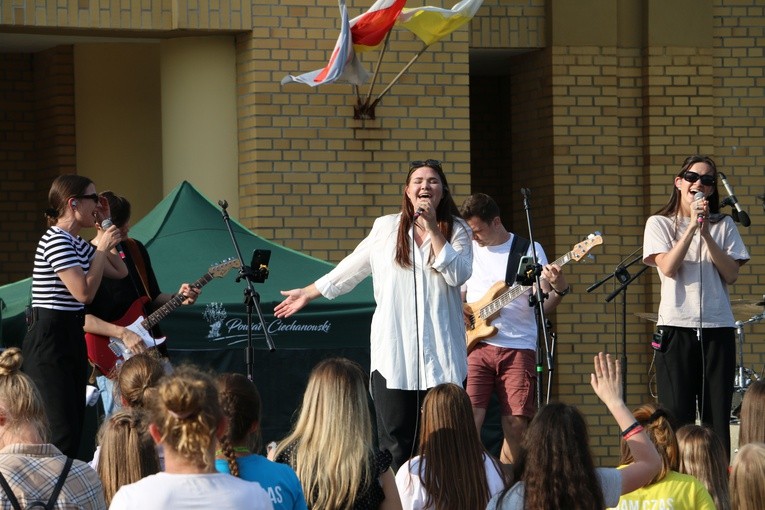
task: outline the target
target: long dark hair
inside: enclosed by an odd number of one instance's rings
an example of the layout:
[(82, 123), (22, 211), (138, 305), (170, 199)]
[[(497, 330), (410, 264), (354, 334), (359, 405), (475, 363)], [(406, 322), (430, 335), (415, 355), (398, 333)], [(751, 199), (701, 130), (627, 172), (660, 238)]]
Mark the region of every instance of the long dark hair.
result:
[[(437, 510), (459, 510), (485, 507), (491, 496), (484, 463), (484, 455), (490, 457), (481, 442), (473, 420), (472, 409), (469, 397), (462, 387), (451, 383), (445, 383), (437, 386), (429, 391), (423, 402), (422, 425), (420, 436), (420, 454), (421, 458), (418, 475), (427, 493), (425, 507)], [(499, 475), (506, 481), (501, 468), (495, 460), (494, 467)]]
[[(713, 175), (717, 177), (718, 173), (715, 162), (710, 157), (696, 154), (686, 158), (681, 168), (676, 177), (683, 177), (685, 173), (696, 163), (704, 163), (710, 166), (713, 171)], [(673, 180), (672, 190), (668, 202), (654, 214), (665, 216), (675, 216), (679, 210), (680, 204), (680, 191), (674, 184)], [(719, 213), (720, 203), (716, 181), (712, 193), (706, 198), (709, 204), (709, 210), (711, 214), (715, 214)]]
[[(575, 407), (562, 403), (550, 403), (541, 408), (530, 424), (523, 441), (521, 480), (524, 484), (524, 508), (528, 510), (544, 510), (554, 508), (563, 508), (573, 510), (592, 510), (605, 508), (603, 493), (597, 478), (593, 461), (589, 447), (589, 439), (585, 419)], [(501, 494), (500, 501), (507, 495), (509, 487)]]
[(436, 209), (436, 215), (440, 229), (446, 240), (450, 241), (453, 230), (454, 217), (460, 215), (459, 211), (450, 192), (446, 177), (440, 165), (433, 160), (427, 160), (427, 164), (411, 165), (406, 178), (402, 201), (401, 212), (402, 213), (398, 231), (395, 261), (399, 266), (407, 268), (412, 266), (411, 250), (409, 230), (413, 225), (414, 208), (407, 196), (406, 189), (410, 182), (412, 174), (416, 169), (427, 166), (437, 172), (443, 188), (443, 196)]
[(261, 418), (261, 401), (259, 393), (254, 383), (245, 376), (237, 373), (227, 373), (219, 375), (217, 380), (221, 407), (224, 415), (227, 419), (227, 427), (225, 433), (219, 440), (220, 445), (228, 463), (231, 474), (238, 477), (239, 471), (234, 446), (247, 441), (250, 451), (255, 452), (259, 451), (260, 435), (259, 430), (251, 434), (252, 425), (256, 422), (259, 426)]

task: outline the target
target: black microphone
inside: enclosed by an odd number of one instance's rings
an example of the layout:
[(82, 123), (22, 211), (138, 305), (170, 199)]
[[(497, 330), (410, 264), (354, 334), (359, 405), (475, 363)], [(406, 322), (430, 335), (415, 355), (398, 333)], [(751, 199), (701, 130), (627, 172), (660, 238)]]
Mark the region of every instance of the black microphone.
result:
[[(694, 196), (694, 201), (697, 201), (705, 199), (705, 195), (702, 191), (697, 191)], [(697, 218), (698, 223), (703, 223), (704, 217), (703, 218), (703, 213), (698, 213)]]
[[(101, 221), (101, 227), (104, 231), (113, 225), (111, 218), (107, 218)], [(117, 243), (115, 247), (121, 259), (125, 260), (125, 256), (121, 243)]]
[(424, 209), (422, 207), (418, 207), (413, 216), (413, 221), (415, 221), (424, 213)]
[(725, 175), (721, 172), (719, 172), (721, 180), (729, 196), (729, 197), (723, 200), (723, 205), (732, 205), (735, 209), (733, 212), (734, 220), (739, 221), (742, 225), (746, 227), (750, 226), (751, 222), (747, 213), (743, 210), (734, 194), (732, 188), (728, 182)]

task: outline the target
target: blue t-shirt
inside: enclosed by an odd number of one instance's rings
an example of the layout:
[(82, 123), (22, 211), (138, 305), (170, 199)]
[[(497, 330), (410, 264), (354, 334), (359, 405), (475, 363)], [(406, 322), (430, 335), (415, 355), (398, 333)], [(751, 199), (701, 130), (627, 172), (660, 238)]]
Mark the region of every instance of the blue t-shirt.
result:
[[(275, 463), (260, 455), (255, 454), (237, 458), (240, 478), (244, 480), (258, 482), (269, 495), (275, 510), (308, 510), (301, 485), (295, 473), (291, 467), (285, 464)], [(230, 473), (228, 462), (223, 459), (216, 459), (215, 464), (217, 472)]]

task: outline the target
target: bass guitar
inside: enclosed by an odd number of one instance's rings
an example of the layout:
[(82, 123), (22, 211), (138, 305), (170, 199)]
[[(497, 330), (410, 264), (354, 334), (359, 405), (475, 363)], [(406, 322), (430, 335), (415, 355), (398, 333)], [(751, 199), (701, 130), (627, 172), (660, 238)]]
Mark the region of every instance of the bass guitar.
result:
[[(177, 294), (167, 302), (147, 317), (143, 317), (145, 306), (152, 301), (148, 296), (143, 296), (135, 300), (122, 317), (113, 324), (124, 327), (137, 334), (143, 341), (147, 348), (156, 347), (165, 341), (166, 337), (154, 338), (150, 332), (153, 327), (184, 302), (185, 296)], [(115, 367), (131, 357), (132, 353), (120, 338), (108, 337), (91, 333), (85, 333), (88, 358), (103, 374), (110, 376)], [(233, 268), (237, 268), (242, 265), (238, 259), (230, 258), (216, 265), (211, 266), (206, 274), (190, 285), (200, 289), (214, 278), (224, 277)]]
[[(527, 291), (530, 287), (516, 283), (508, 287), (504, 281), (499, 281), (494, 284), (479, 301), (463, 304), (467, 333), (467, 347), (468, 353), (473, 350), (480, 341), (497, 334), (497, 328), (490, 324), (492, 320), (496, 318), (502, 308)], [(576, 244), (570, 252), (554, 261), (555, 265), (562, 266), (573, 260), (578, 261), (582, 258), (594, 247), (603, 243), (602, 237), (597, 233), (593, 233), (580, 243)]]

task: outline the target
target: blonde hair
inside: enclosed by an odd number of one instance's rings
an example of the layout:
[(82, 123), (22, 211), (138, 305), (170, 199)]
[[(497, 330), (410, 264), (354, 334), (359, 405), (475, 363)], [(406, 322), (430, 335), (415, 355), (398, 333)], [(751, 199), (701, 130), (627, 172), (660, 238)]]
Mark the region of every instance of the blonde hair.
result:
[(183, 458), (206, 470), (211, 469), (214, 463), (215, 432), (224, 417), (218, 399), (218, 394), (215, 383), (211, 376), (191, 366), (182, 366), (160, 380), (158, 387), (150, 391), (149, 406), (150, 420), (157, 428), (160, 434), (160, 441), (165, 447), (171, 449)]
[(149, 475), (160, 472), (159, 458), (153, 441), (147, 432), (145, 420), (142, 410), (129, 408), (114, 413), (104, 421), (98, 435), (100, 447), (98, 467), (97, 471), (102, 483), (107, 507), (111, 502), (113, 496), (121, 486), (135, 482)]
[(733, 462), (729, 484), (732, 508), (736, 510), (760, 510), (765, 500), (765, 443), (753, 442), (742, 447), (737, 454)]
[[(661, 480), (671, 471), (677, 471), (679, 466), (678, 443), (667, 411), (653, 403), (648, 403), (633, 410), (634, 417), (643, 427), (648, 436), (655, 446), (661, 458), (662, 466), (658, 474), (651, 480), (651, 484)], [(620, 442), (621, 452), (621, 464), (629, 464), (635, 462), (626, 440), (622, 438)]]
[(753, 381), (745, 392), (742, 402), (740, 421), (740, 436), (739, 445), (742, 446), (751, 442), (765, 442), (765, 381)]
[(132, 356), (120, 366), (117, 378), (116, 390), (124, 401), (126, 406), (142, 408), (146, 406), (146, 399), (148, 390), (156, 385), (165, 374), (164, 368), (156, 355), (151, 352), (146, 352)]
[(718, 510), (731, 510), (728, 485), (727, 456), (721, 440), (709, 427), (690, 424), (682, 427), (676, 433), (679, 449), (679, 472), (693, 476), (703, 483), (712, 497)]
[(309, 508), (336, 509), (350, 509), (362, 488), (377, 482), (372, 480), (373, 469), (372, 428), (364, 374), (358, 363), (342, 358), (332, 358), (320, 362), (312, 371), (305, 392), (300, 413), (293, 432), (278, 445), (275, 453), (277, 457), (284, 451), (293, 446), (290, 462), (300, 480)]
[(0, 411), (5, 417), (6, 422), (5, 426), (7, 431), (16, 432), (29, 428), (36, 434), (40, 443), (45, 443), (48, 439), (48, 423), (40, 394), (33, 381), (25, 374), (20, 371), (23, 359), (21, 351), (18, 347), (12, 347), (7, 349), (0, 354)]

